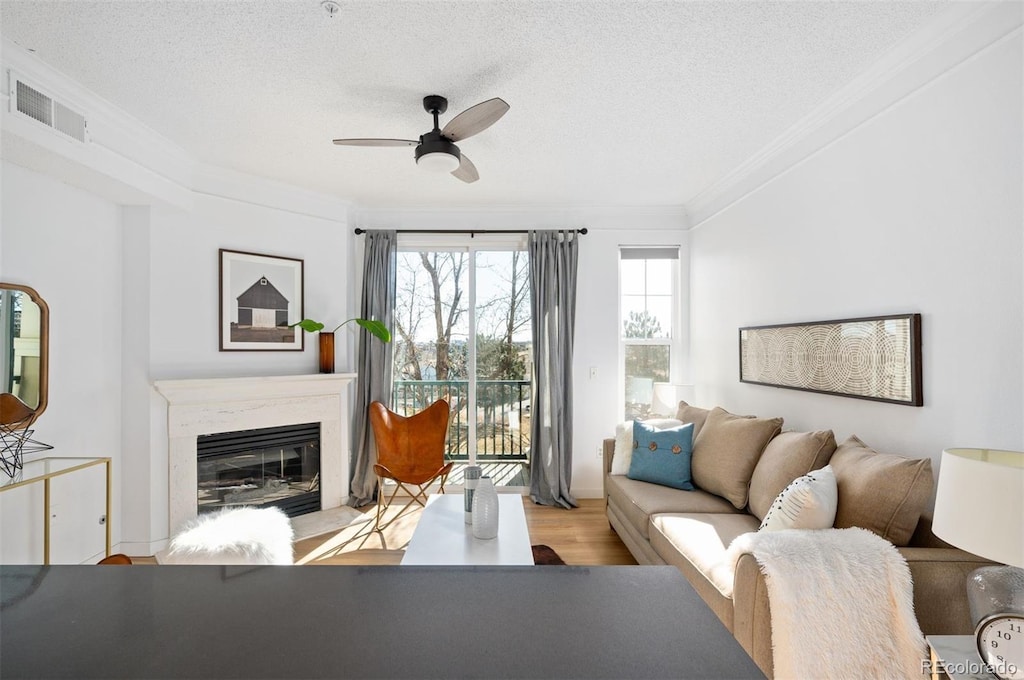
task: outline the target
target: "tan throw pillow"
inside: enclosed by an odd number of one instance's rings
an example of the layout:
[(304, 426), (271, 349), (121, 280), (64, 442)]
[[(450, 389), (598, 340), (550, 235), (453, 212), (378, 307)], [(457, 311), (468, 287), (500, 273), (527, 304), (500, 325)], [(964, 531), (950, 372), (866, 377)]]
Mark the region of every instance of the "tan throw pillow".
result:
[(709, 410), (692, 406), (684, 401), (680, 401), (677, 409), (676, 418), (684, 423), (693, 423), (693, 437), (695, 442), (710, 412)]
[(830, 462), (837, 478), (838, 494), (838, 507), (834, 526), (838, 528), (859, 527), (869, 530), (899, 546), (907, 545), (930, 498), (933, 487), (933, 473), (930, 459), (914, 459), (896, 455), (880, 453), (870, 448), (855, 436), (851, 436), (836, 449)]
[(799, 477), (827, 465), (837, 446), (832, 430), (809, 432), (783, 432), (774, 437), (766, 446), (752, 474), (749, 489), (749, 511), (760, 519), (764, 518), (773, 502), (787, 485)]
[(692, 463), (692, 479), (698, 487), (727, 499), (739, 510), (747, 505), (748, 489), (753, 471), (766, 445), (781, 430), (783, 418), (765, 419), (733, 415), (716, 406), (709, 414), (694, 444)]

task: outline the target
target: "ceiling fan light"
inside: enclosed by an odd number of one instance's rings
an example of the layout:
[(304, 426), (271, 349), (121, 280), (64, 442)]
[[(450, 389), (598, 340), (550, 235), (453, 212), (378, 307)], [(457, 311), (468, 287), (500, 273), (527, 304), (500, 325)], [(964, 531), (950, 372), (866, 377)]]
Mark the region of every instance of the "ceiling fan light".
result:
[(449, 173), (457, 169), (460, 165), (460, 161), (458, 157), (445, 151), (438, 151), (421, 155), (417, 159), (417, 165), (433, 173)]

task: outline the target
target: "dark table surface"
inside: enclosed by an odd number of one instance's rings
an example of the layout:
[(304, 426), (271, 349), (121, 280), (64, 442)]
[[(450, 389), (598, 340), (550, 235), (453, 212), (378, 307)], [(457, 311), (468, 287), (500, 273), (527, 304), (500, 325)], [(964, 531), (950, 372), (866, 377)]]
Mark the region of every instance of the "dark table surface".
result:
[(762, 673), (674, 567), (391, 567), (317, 566), (279, 567), (141, 566), (0, 566), (0, 676), (6, 680), (25, 677), (122, 678), (457, 678), (763, 678)]

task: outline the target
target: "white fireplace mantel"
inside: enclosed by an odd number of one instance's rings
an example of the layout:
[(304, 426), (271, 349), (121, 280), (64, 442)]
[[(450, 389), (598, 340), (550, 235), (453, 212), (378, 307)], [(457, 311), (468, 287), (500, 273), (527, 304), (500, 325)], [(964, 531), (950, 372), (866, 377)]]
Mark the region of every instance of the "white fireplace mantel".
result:
[(348, 386), (356, 374), (311, 374), (295, 376), (158, 380), (153, 383), (155, 390), (167, 400), (168, 468), (168, 521), (170, 536), (197, 514), (197, 437), (208, 434), (316, 422), (321, 426), (321, 508), (326, 509), (342, 505), (347, 498), (348, 456)]
[(286, 396), (307, 396), (343, 393), (348, 384), (357, 377), (355, 373), (333, 374), (312, 374), (293, 376), (280, 376), (159, 380), (153, 383), (157, 391), (172, 405), (196, 404), (223, 401), (240, 401), (263, 398), (278, 398)]

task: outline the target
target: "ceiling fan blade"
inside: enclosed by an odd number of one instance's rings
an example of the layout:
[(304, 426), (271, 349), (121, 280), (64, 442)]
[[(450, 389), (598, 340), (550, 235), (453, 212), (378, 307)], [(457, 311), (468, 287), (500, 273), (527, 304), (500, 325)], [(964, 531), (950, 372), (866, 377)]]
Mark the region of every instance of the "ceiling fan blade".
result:
[(393, 139), (361, 138), (355, 139), (337, 139), (333, 140), (333, 144), (340, 145), (374, 147), (387, 147), (414, 146), (419, 143), (413, 140)]
[(452, 175), (464, 182), (469, 183), (476, 182), (479, 178), (479, 174), (474, 164), (470, 161), (466, 155), (462, 154), (459, 167), (455, 170), (451, 172)]
[(500, 98), (492, 98), (469, 108), (459, 114), (447, 123), (441, 132), (442, 135), (452, 141), (457, 142), (479, 133), (486, 129), (502, 117), (510, 108), (508, 104)]

